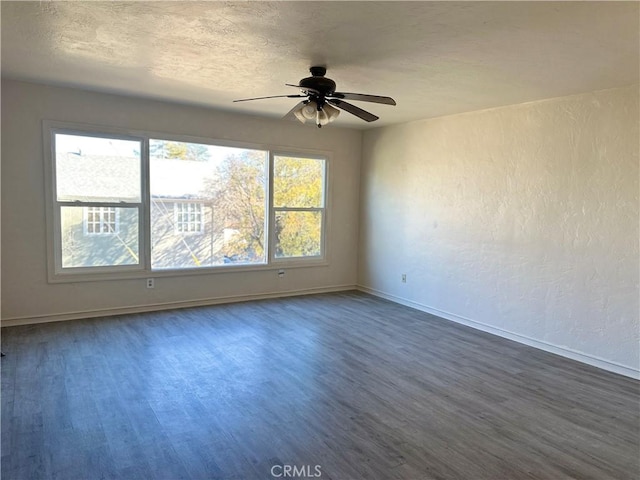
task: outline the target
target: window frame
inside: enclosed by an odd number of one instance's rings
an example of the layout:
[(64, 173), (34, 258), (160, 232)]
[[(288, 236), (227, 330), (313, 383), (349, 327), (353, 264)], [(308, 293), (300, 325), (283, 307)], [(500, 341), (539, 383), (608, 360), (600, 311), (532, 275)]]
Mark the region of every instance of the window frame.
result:
[[(302, 261), (310, 264), (323, 263), (326, 257), (327, 208), (328, 198), (328, 174), (329, 162), (327, 156), (324, 155), (285, 150), (274, 150), (270, 151), (269, 172), (269, 224), (275, 226), (276, 212), (320, 212), (321, 216), (321, 253), (319, 256), (281, 257), (276, 257), (275, 247), (277, 242), (275, 228), (268, 229), (269, 237), (269, 261), (275, 265), (286, 266)], [(275, 207), (274, 202), (275, 157), (289, 157), (305, 159), (324, 160), (322, 184), (322, 207)]]
[[(108, 126), (51, 120), (42, 120), (45, 182), (45, 203), (47, 278), (48, 283), (64, 283), (71, 282), (190, 276), (245, 271), (279, 270), (285, 268), (303, 268), (329, 265), (330, 246), (327, 242), (330, 230), (330, 207), (331, 191), (330, 172), (332, 155), (331, 151), (185, 135), (171, 134), (163, 132), (129, 129)], [(151, 270), (151, 217), (149, 143), (151, 139), (249, 149), (266, 150), (268, 154), (267, 175), (265, 198), (265, 224), (266, 234), (265, 263), (255, 264), (228, 264), (205, 267)], [(136, 204), (138, 211), (139, 264), (98, 267), (82, 267), (62, 268), (61, 229), (60, 203), (56, 200), (56, 179), (55, 133), (141, 141), (141, 202)], [(324, 206), (321, 243), (322, 255), (317, 257), (275, 258), (273, 191), (273, 168), (275, 156), (286, 156), (323, 159), (325, 163), (324, 176)], [(70, 206), (88, 206), (126, 208), (131, 204), (95, 202), (65, 202)]]
[[(96, 275), (102, 276), (116, 273), (125, 274), (133, 272), (141, 272), (144, 267), (144, 259), (142, 254), (145, 250), (145, 237), (141, 233), (144, 223), (144, 210), (143, 205), (146, 194), (145, 189), (145, 170), (144, 153), (145, 143), (142, 137), (124, 132), (108, 131), (84, 128), (77, 125), (58, 122), (45, 122), (43, 131), (44, 135), (45, 155), (45, 191), (47, 203), (46, 207), (47, 217), (46, 225), (48, 238), (47, 245), (48, 278), (50, 282), (58, 280), (76, 281), (81, 278)], [(55, 137), (57, 134), (66, 135), (75, 135), (100, 138), (135, 141), (140, 143), (140, 202), (129, 201), (111, 202), (89, 201), (60, 201), (57, 197), (57, 166)], [(87, 267), (63, 267), (62, 248), (62, 231), (61, 224), (63, 207), (98, 207), (129, 208), (137, 209), (138, 215), (138, 264), (129, 265), (93, 266)]]
[[(184, 276), (194, 274), (208, 274), (226, 271), (236, 271), (269, 270), (274, 268), (269, 262), (269, 249), (270, 244), (268, 232), (269, 223), (269, 198), (270, 186), (269, 181), (271, 160), (270, 155), (270, 149), (267, 145), (214, 139), (208, 138), (152, 132), (144, 132), (148, 140), (159, 140), (180, 143), (188, 143), (262, 151), (266, 155), (266, 159), (264, 172), (267, 179), (265, 186), (265, 198), (264, 202), (265, 214), (264, 226), (265, 232), (265, 253), (263, 262), (249, 263), (228, 263), (205, 267), (184, 268), (170, 267), (158, 269), (152, 269), (151, 248), (152, 244), (151, 237), (151, 218), (149, 219), (148, 228), (149, 249), (148, 266), (149, 276)], [(151, 167), (150, 156), (147, 156), (147, 161), (149, 176)], [(148, 183), (149, 193), (149, 205), (151, 202), (150, 179)], [(307, 265), (292, 265), (292, 267), (298, 266), (302, 267)], [(149, 217), (152, 210), (149, 208)], [(213, 205), (209, 201), (208, 206)]]

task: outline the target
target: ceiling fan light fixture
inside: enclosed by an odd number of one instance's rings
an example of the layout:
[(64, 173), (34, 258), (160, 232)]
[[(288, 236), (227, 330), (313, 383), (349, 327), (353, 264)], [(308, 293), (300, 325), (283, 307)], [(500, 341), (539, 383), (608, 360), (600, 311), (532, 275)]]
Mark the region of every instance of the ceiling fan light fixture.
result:
[(318, 127), (320, 127), (332, 122), (337, 118), (340, 112), (337, 108), (327, 104), (325, 104), (322, 108), (317, 111), (316, 118), (316, 123)]
[(323, 111), (327, 114), (329, 123), (334, 121), (339, 115), (340, 114), (340, 110), (328, 104), (324, 104)]
[(302, 123), (306, 123), (306, 119), (302, 113), (303, 107), (300, 107), (300, 108), (294, 111), (293, 113), (296, 118)]
[(306, 120), (315, 120), (316, 116), (316, 113), (318, 109), (317, 104), (315, 101), (310, 101), (301, 108), (301, 112), (303, 116)]
[(294, 115), (300, 122), (305, 123), (307, 120), (312, 121), (319, 126), (325, 125), (336, 119), (339, 113), (339, 110), (328, 105), (324, 105), (323, 107), (318, 107), (317, 101), (309, 101), (293, 112)]
[(319, 109), (316, 114), (316, 123), (318, 127), (324, 126), (330, 122), (329, 117), (325, 111), (321, 109)]

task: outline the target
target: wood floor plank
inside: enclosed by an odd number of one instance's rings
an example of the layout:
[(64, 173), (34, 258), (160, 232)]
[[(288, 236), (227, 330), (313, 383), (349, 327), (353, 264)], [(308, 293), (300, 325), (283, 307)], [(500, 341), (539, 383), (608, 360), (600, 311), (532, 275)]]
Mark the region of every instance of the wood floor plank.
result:
[(640, 476), (640, 382), (477, 331), (360, 292), (345, 292), (2, 329), (2, 435), (2, 480), (45, 479), (268, 479), (286, 466), (306, 467), (303, 473), (314, 474), (319, 466), (322, 479), (346, 480), (371, 479), (593, 479), (638, 480)]

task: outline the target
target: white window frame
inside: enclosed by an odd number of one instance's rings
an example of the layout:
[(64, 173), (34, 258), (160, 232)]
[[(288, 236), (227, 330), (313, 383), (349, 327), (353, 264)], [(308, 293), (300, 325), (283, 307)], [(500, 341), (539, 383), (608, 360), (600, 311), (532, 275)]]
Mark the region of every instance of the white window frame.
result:
[[(43, 130), (47, 244), (47, 276), (49, 283), (57, 283), (85, 281), (117, 280), (131, 278), (190, 276), (242, 271), (277, 270), (284, 268), (303, 268), (329, 265), (329, 253), (330, 211), (331, 185), (330, 181), (331, 151), (287, 147), (182, 135), (174, 135), (163, 132), (132, 130), (106, 126), (83, 124), (50, 120), (42, 120)], [(149, 154), (148, 149), (150, 139), (203, 144), (250, 149), (263, 150), (268, 152), (267, 174), (268, 178), (265, 195), (266, 212), (265, 219), (265, 263), (253, 264), (227, 264), (207, 267), (151, 270), (150, 231)], [(58, 202), (56, 197), (55, 172), (55, 143), (55, 133), (141, 141), (141, 203)], [(274, 236), (275, 215), (273, 205), (273, 168), (275, 156), (286, 156), (321, 159), (325, 161), (324, 194), (324, 204), (322, 215), (321, 256), (276, 258)], [(139, 254), (140, 264), (100, 267), (84, 267), (62, 268), (61, 229), (60, 207), (64, 206), (131, 207), (138, 209)]]
[[(73, 281), (80, 279), (107, 278), (111, 275), (125, 275), (138, 274), (144, 270), (145, 262), (141, 254), (146, 251), (145, 244), (145, 236), (140, 234), (144, 225), (144, 211), (143, 200), (147, 195), (145, 189), (145, 142), (142, 137), (111, 129), (99, 129), (61, 122), (43, 121), (43, 141), (45, 148), (45, 178), (47, 246), (48, 279), (50, 282)], [(57, 134), (75, 135), (92, 137), (134, 141), (140, 142), (141, 151), (140, 156), (140, 202), (131, 202), (59, 201), (57, 197), (56, 172), (56, 155), (55, 138)], [(62, 268), (62, 233), (61, 229), (62, 211), (63, 207), (96, 207), (131, 208), (138, 210), (138, 228), (139, 234), (138, 243), (139, 263), (131, 265), (127, 265), (68, 267)]]
[[(274, 151), (270, 152), (269, 175), (270, 193), (269, 200), (269, 211), (270, 225), (275, 226), (276, 222), (275, 220), (277, 212), (319, 212), (321, 215), (321, 255), (313, 256), (283, 257), (276, 257), (275, 245), (277, 240), (275, 228), (269, 229), (269, 244), (274, 247), (269, 250), (269, 260), (272, 264), (284, 266), (294, 264), (302, 261), (310, 264), (317, 263), (323, 263), (326, 257), (326, 239), (327, 225), (326, 218), (327, 202), (328, 168), (329, 162), (327, 156), (323, 155), (305, 153), (288, 151)], [(322, 185), (322, 207), (274, 207), (274, 197), (273, 199), (275, 172), (274, 173), (275, 157), (291, 157), (295, 158), (321, 160), (324, 161)]]
[[(119, 233), (119, 214), (120, 210), (114, 207), (106, 207), (102, 206), (98, 207), (90, 206), (85, 206), (83, 212), (83, 234), (89, 236), (96, 236), (115, 235)], [(105, 225), (108, 226), (110, 222), (106, 221), (104, 217), (105, 213), (113, 213), (114, 217), (113, 227), (108, 227), (105, 231)], [(100, 225), (100, 231), (90, 231), (89, 224)], [(91, 212), (95, 216), (98, 213), (99, 219), (97, 223), (94, 216), (94, 222), (89, 220), (89, 215)], [(98, 209), (98, 212), (92, 212), (89, 209)], [(113, 212), (104, 211), (108, 209)]]

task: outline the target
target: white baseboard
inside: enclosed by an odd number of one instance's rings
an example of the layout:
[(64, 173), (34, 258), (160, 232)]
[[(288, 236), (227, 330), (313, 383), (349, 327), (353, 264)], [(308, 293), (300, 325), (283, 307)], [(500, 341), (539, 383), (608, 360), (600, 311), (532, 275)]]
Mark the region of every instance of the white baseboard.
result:
[(365, 286), (358, 285), (358, 290), (403, 305), (434, 315), (438, 317), (464, 325), (520, 343), (571, 359), (615, 373), (636, 379), (640, 379), (640, 370), (635, 369), (613, 362), (587, 354), (515, 333), (448, 312), (444, 311)]
[(635, 369), (587, 354), (488, 325), (474, 320), (428, 306), (365, 286), (359, 285), (339, 285), (335, 286), (256, 294), (231, 296), (184, 301), (160, 303), (145, 305), (95, 310), (77, 311), (51, 315), (42, 315), (26, 317), (5, 318), (0, 321), (0, 326), (5, 327), (61, 321), (129, 314), (230, 303), (295, 296), (346, 291), (356, 289), (369, 294), (434, 315), (438, 317), (464, 325), (536, 348), (612, 372), (636, 379), (640, 379), (640, 370)]
[(157, 311), (231, 303), (296, 296), (354, 290), (358, 289), (356, 285), (340, 285), (334, 286), (263, 293), (259, 294), (241, 295), (171, 302), (125, 307), (70, 312), (50, 315), (42, 315), (26, 317), (5, 318), (0, 321), (1, 327), (8, 327), (33, 324), (101, 317)]

